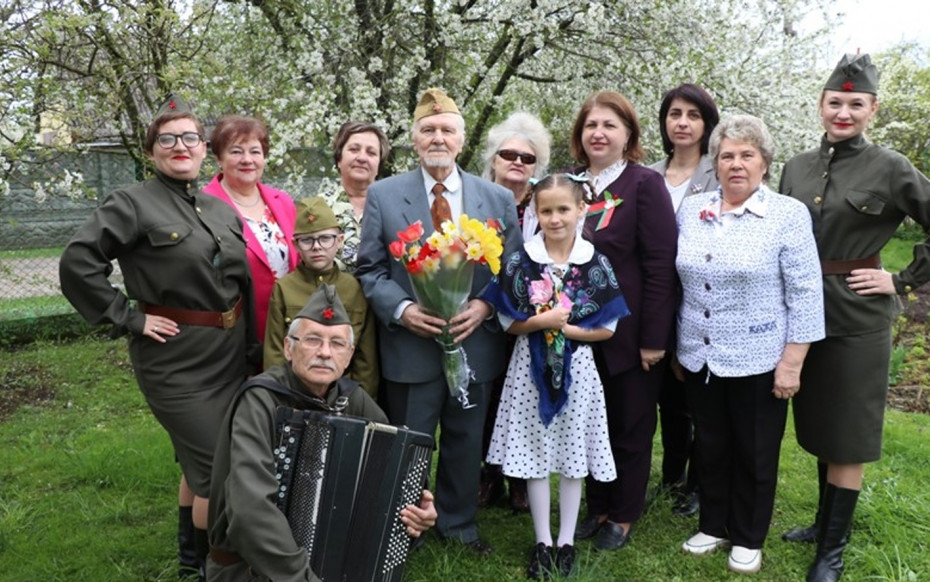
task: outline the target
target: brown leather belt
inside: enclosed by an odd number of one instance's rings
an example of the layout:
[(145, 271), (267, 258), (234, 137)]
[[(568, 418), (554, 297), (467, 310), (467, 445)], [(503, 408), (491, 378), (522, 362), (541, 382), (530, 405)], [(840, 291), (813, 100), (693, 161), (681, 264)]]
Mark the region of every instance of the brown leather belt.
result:
[(873, 269), (877, 269), (881, 268), (881, 260), (879, 254), (875, 254), (868, 257), (859, 259), (839, 260), (822, 260), (821, 263), (823, 275), (848, 275), (852, 270), (869, 268)]
[(209, 556), (217, 565), (224, 566), (229, 566), (241, 562), (242, 558), (238, 554), (222, 550), (211, 545), (209, 551)]
[(172, 320), (178, 324), (217, 327), (225, 329), (233, 328), (241, 315), (243, 308), (243, 301), (240, 296), (233, 308), (223, 312), (193, 310), (144, 304), (141, 309), (145, 313), (165, 317)]

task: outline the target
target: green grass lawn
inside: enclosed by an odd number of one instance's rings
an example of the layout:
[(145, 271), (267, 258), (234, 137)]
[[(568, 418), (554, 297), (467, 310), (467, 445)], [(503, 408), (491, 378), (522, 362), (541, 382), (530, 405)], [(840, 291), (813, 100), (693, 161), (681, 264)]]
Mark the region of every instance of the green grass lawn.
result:
[(51, 247), (49, 248), (27, 249), (6, 250), (0, 251), (0, 261), (8, 259), (52, 258), (60, 257), (63, 247)]
[[(0, 582), (175, 580), (176, 489), (179, 475), (168, 439), (149, 412), (133, 379), (123, 342), (92, 338), (59, 345), (46, 343), (0, 354), (0, 414), (25, 392), (34, 400), (0, 422)], [(883, 460), (868, 467), (843, 580), (917, 581), (930, 579), (930, 496), (925, 491), (930, 472), (930, 417), (888, 411)], [(708, 581), (741, 579), (726, 571), (726, 553), (697, 558), (681, 554), (680, 544), (696, 530), (696, 518), (674, 518), (665, 499), (651, 503), (645, 516), (634, 527), (631, 545), (617, 552), (594, 553), (589, 542), (580, 541), (576, 581)], [(490, 558), (478, 559), (429, 535), (427, 544), (410, 558), (405, 581), (524, 581), (525, 557), (534, 540), (529, 515), (513, 515), (505, 508), (489, 508), (479, 514), (480, 532), (496, 549)], [(815, 509), (816, 481), (813, 460), (798, 448), (790, 424), (784, 442), (775, 513), (761, 573), (747, 579), (776, 582), (802, 580), (814, 548), (783, 543), (778, 536), (784, 529), (809, 522)]]

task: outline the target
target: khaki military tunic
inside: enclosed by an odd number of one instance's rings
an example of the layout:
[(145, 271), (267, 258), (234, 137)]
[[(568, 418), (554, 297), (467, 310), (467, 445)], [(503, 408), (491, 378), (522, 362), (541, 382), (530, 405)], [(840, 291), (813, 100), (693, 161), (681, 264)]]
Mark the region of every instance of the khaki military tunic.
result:
[[(899, 297), (886, 295), (861, 296), (848, 288), (844, 275), (823, 275), (827, 339), (813, 344), (804, 364), (800, 390), (793, 403), (798, 441), (804, 448), (826, 462), (859, 463), (879, 459), (890, 354), (890, 326), (900, 307)], [(779, 190), (803, 202), (810, 211), (821, 261), (862, 259), (879, 253), (907, 215), (926, 228), (930, 228), (930, 183), (902, 154), (871, 144), (860, 136), (833, 145), (824, 138), (819, 148), (796, 156), (785, 165)], [(930, 244), (925, 241), (914, 246), (914, 259), (906, 268), (892, 277), (898, 294), (906, 294), (930, 280)]]
[[(252, 299), (251, 282), (241, 224), (234, 211), (222, 201), (203, 194), (193, 182), (176, 180), (158, 173), (156, 178), (112, 192), (76, 233), (63, 252), (60, 263), (61, 290), (80, 314), (92, 324), (112, 323), (114, 336), (129, 334), (129, 351), (136, 378), (152, 411), (169, 434), (188, 484), (198, 496), (207, 496), (215, 438), (230, 398), (246, 375), (249, 346)], [(133, 301), (164, 307), (223, 312), (232, 308), (241, 297), (243, 301), (243, 315), (232, 329), (181, 324), (179, 334), (161, 343), (142, 335), (145, 315)], [(126, 293), (113, 286), (108, 279), (115, 258), (123, 274)], [(253, 360), (259, 345), (253, 342)]]
[[(319, 581), (318, 577), (310, 570), (307, 553), (295, 541), (286, 517), (275, 504), (278, 491), (274, 457), (276, 408), (281, 405), (296, 406), (296, 402), (288, 402), (285, 396), (260, 387), (254, 387), (245, 391), (226, 417), (217, 445), (209, 511), (209, 538), (211, 547), (237, 555), (242, 561), (224, 566), (208, 560), (207, 579), (213, 582), (252, 581)], [(344, 413), (387, 424), (386, 416), (366, 392), (356, 389), (348, 393), (349, 403)], [(274, 380), (296, 391), (306, 391), (288, 363), (267, 370), (259, 376)], [(321, 405), (332, 407), (341, 392), (334, 383)]]
[(359, 383), (372, 397), (376, 396), (380, 378), (377, 358), (376, 325), (373, 312), (369, 307), (359, 283), (353, 276), (339, 270), (338, 266), (325, 273), (316, 272), (300, 262), (295, 270), (275, 282), (270, 302), (264, 347), (264, 366), (268, 368), (285, 362), (283, 348), (285, 335), (293, 319), (306, 304), (310, 296), (323, 283), (333, 285), (346, 310), (354, 332), (356, 344), (354, 353), (345, 375)]

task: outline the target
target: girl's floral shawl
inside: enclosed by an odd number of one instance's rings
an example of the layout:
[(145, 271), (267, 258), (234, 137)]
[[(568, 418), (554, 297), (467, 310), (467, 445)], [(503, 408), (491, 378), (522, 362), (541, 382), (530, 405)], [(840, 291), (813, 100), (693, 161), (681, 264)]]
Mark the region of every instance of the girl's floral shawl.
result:
[[(497, 279), (488, 287), (483, 297), (495, 305), (498, 311), (508, 317), (520, 321), (547, 310), (562, 301), (571, 301), (570, 323), (588, 329), (593, 329), (626, 316), (629, 312), (608, 259), (596, 251), (591, 260), (583, 264), (571, 265), (562, 278), (561, 289), (554, 286), (546, 265), (541, 265), (532, 261), (524, 249), (509, 256)], [(576, 341), (565, 338), (561, 331), (542, 330), (528, 334), (531, 359), (531, 376), (539, 392), (539, 415), (547, 427), (566, 404), (572, 382), (570, 371), (572, 354), (576, 346)]]

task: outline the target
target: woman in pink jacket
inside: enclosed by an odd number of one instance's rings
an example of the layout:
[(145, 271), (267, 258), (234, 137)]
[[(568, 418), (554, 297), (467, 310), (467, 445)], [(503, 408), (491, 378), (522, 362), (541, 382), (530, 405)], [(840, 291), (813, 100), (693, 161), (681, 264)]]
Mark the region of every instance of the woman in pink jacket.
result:
[(292, 242), (296, 210), (291, 195), (260, 183), (265, 166), (269, 145), (268, 129), (260, 119), (229, 114), (219, 120), (211, 135), (211, 147), (221, 170), (205, 188), (204, 192), (224, 200), (235, 209), (247, 228), (243, 228), (255, 295), (256, 329), (260, 343), (264, 338), (270, 297), (275, 280), (293, 270), (299, 259)]

